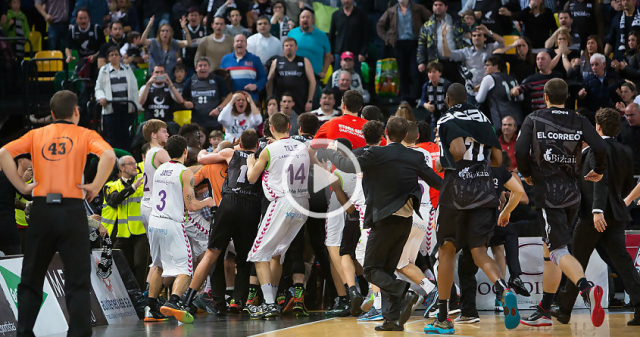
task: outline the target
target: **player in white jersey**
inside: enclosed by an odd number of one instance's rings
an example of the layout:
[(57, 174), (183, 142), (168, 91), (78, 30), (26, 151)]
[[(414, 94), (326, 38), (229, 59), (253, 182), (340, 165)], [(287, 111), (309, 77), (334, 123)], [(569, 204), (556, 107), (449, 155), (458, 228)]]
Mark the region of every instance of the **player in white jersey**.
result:
[(195, 198), (194, 185), (194, 173), (183, 165), (187, 155), (187, 142), (184, 137), (176, 135), (168, 139), (165, 148), (171, 160), (159, 166), (154, 175), (153, 182), (152, 208), (148, 233), (152, 260), (152, 266), (157, 267), (161, 272), (155, 274), (150, 281), (149, 298), (151, 310), (155, 310), (157, 306), (157, 300), (162, 284), (162, 277), (176, 277), (173, 285), (172, 294), (168, 302), (159, 309), (161, 313), (168, 316), (173, 316), (183, 323), (192, 323), (193, 317), (187, 312), (183, 311), (179, 302), (180, 298), (178, 294), (182, 294), (188, 287), (193, 270), (193, 257), (185, 226), (187, 211), (194, 212), (206, 207), (213, 207), (214, 203), (212, 197), (200, 201)]
[(262, 151), (257, 159), (252, 154), (247, 160), (247, 177), (250, 183), (254, 183), (263, 175), (262, 181), (264, 194), (270, 202), (269, 206), (258, 230), (258, 234), (250, 251), (247, 260), (255, 263), (256, 270), (264, 296), (265, 304), (250, 308), (251, 318), (256, 319), (276, 317), (280, 314), (280, 308), (275, 302), (275, 294), (277, 290), (272, 285), (279, 281), (280, 275), (272, 275), (269, 264), (273, 257), (275, 263), (281, 264), (285, 254), (294, 238), (307, 219), (307, 215), (296, 208), (292, 203), (297, 203), (301, 208), (308, 210), (309, 200), (308, 181), (310, 161), (306, 146), (298, 141), (288, 138), (290, 127), (289, 117), (281, 113), (276, 113), (270, 117), (270, 129), (277, 142), (270, 144)]

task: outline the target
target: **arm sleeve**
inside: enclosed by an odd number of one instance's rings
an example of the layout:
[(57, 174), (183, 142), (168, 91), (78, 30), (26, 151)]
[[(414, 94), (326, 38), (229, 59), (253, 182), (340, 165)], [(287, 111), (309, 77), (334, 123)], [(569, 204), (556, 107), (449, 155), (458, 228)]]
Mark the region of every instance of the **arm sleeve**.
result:
[[(463, 51), (465, 50), (463, 49), (458, 49), (452, 50), (450, 49), (451, 54), (450, 56), (450, 60), (460, 62), (460, 61), (464, 61), (466, 58), (466, 57)], [(450, 48), (455, 47), (455, 43), (453, 44), (448, 44)]]
[(420, 167), (418, 172), (418, 176), (423, 180), (431, 187), (439, 191), (443, 180), (439, 175), (435, 173), (433, 169), (427, 165), (425, 161), (421, 161)]
[[(363, 38), (361, 50), (360, 49), (359, 54), (364, 56), (367, 55), (367, 52), (369, 44), (368, 42), (369, 40), (369, 29), (362, 29), (362, 40)], [(361, 27), (369, 27), (367, 16), (365, 12), (363, 11), (364, 12), (360, 12), (361, 23)]]
[(515, 153), (518, 170), (521, 173), (523, 177), (527, 177), (531, 176), (531, 172), (530, 161), (531, 163), (530, 155), (532, 138), (532, 134), (533, 122), (528, 116), (523, 123), (519, 134), (516, 141), (515, 149)]
[(13, 158), (17, 157), (19, 155), (23, 154), (30, 153), (33, 145), (33, 131), (31, 131), (26, 134), (20, 138), (9, 143), (3, 147), (6, 150), (10, 153)]
[(420, 28), (418, 42), (417, 57), (417, 61), (418, 65), (421, 64), (426, 63), (427, 59), (427, 41), (428, 39), (427, 30), (424, 25)]
[(223, 127), (227, 128), (233, 124), (233, 120), (231, 112), (232, 110), (232, 104), (227, 104), (222, 110), (218, 116), (218, 121)]
[[(332, 164), (342, 171), (349, 173), (357, 173), (355, 165), (349, 158), (345, 158), (336, 151), (327, 149), (322, 149), (318, 151), (317, 156), (318, 160), (326, 159), (331, 161)], [(361, 168), (363, 171), (374, 164), (374, 160), (373, 154), (369, 149), (362, 154), (363, 155), (356, 157)]]
[[(605, 165), (602, 179), (600, 181), (593, 183), (593, 197), (592, 210), (598, 210), (603, 212), (606, 210), (608, 195), (608, 180), (609, 176), (608, 169), (607, 165)], [(595, 155), (591, 155), (593, 156), (589, 156), (590, 160), (589, 163), (590, 167), (595, 168)], [(594, 151), (590, 153), (595, 154)]]
[(188, 101), (192, 99), (191, 95), (191, 91), (190, 87), (191, 85), (191, 81), (187, 79), (185, 82), (182, 92), (183, 99), (186, 101)]
[(593, 168), (594, 172), (599, 174), (603, 174), (605, 170), (607, 154), (606, 151), (606, 144), (602, 137), (597, 133), (595, 129), (586, 118), (581, 118), (583, 133), (584, 140), (591, 148), (595, 161)]
[(335, 51), (336, 30), (336, 12), (337, 14), (340, 10), (339, 8), (337, 12), (336, 10), (331, 16), (330, 29), (328, 36), (329, 37), (330, 49), (331, 51)]
[(483, 79), (480, 85), (479, 91), (477, 93), (475, 97), (476, 97), (477, 102), (482, 103), (485, 101), (488, 94), (490, 90), (494, 88), (495, 84), (495, 81), (492, 75), (486, 75)]
[(113, 191), (109, 193), (106, 197), (106, 201), (108, 205), (114, 208), (117, 208), (124, 200), (135, 192), (135, 191), (132, 184), (119, 192), (117, 191)]
[(113, 149), (96, 131), (90, 130), (87, 135), (88, 144), (87, 148), (89, 152), (99, 156), (106, 150), (111, 150)]
[(258, 127), (263, 121), (262, 115), (260, 114), (255, 114), (251, 113), (249, 117), (250, 124), (254, 127)]
[(259, 57), (256, 56), (254, 61), (254, 65), (258, 65), (256, 67), (257, 76), (256, 81), (257, 88), (256, 92), (258, 93), (264, 89), (266, 85), (267, 79), (267, 75), (265, 71), (265, 69)]

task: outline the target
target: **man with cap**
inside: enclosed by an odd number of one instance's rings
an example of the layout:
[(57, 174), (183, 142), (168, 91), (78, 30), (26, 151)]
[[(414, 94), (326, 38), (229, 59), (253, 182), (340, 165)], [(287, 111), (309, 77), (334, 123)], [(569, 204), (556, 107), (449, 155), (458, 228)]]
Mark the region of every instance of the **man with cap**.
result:
[(332, 87), (338, 87), (338, 83), (340, 76), (341, 72), (349, 72), (351, 75), (351, 84), (349, 89), (357, 91), (364, 95), (364, 90), (361, 78), (359, 74), (355, 71), (354, 66), (355, 62), (354, 57), (354, 52), (346, 51), (341, 54), (340, 69), (336, 69), (333, 73), (331, 79)]

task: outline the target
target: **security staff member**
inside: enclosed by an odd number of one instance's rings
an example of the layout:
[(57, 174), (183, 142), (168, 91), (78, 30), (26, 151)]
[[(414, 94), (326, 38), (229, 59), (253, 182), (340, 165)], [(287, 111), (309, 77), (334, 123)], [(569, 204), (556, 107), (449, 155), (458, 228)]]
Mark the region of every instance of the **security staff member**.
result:
[[(108, 184), (105, 189), (105, 198), (104, 203), (111, 207), (103, 209), (102, 224), (109, 232), (111, 238), (115, 240), (114, 249), (121, 249), (141, 288), (145, 287), (145, 278), (149, 249), (148, 241), (140, 210), (143, 193), (142, 182), (143, 184), (142, 174), (138, 174), (137, 164), (131, 155), (118, 158), (118, 167), (120, 174), (120, 178)], [(116, 228), (115, 235), (111, 232)]]
[[(18, 318), (17, 336), (34, 336), (33, 330), (43, 299), (43, 284), (46, 271), (54, 253), (59, 252), (65, 271), (65, 289), (69, 319), (69, 328), (67, 336), (91, 336), (90, 290), (90, 250), (88, 225), (83, 199), (92, 200), (98, 194), (108, 177), (115, 162), (115, 154), (112, 148), (94, 131), (77, 126), (80, 116), (77, 96), (70, 91), (62, 90), (53, 95), (50, 105), (54, 123), (45, 127), (33, 130), (0, 149), (0, 165), (7, 177), (20, 193), (34, 195), (28, 230), (20, 283), (18, 287)], [(26, 184), (18, 174), (14, 158), (23, 154), (32, 156), (34, 183)], [(100, 156), (97, 172), (93, 182), (87, 183), (83, 182), (83, 170), (89, 153)]]

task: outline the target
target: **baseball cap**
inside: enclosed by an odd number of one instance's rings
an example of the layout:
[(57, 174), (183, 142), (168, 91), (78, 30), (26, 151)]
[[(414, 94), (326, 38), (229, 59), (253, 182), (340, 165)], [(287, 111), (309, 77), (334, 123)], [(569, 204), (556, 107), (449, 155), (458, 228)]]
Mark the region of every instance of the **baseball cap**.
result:
[(354, 58), (354, 57), (353, 53), (349, 51), (346, 51), (341, 54), (341, 59), (348, 59), (346, 58), (353, 60)]

